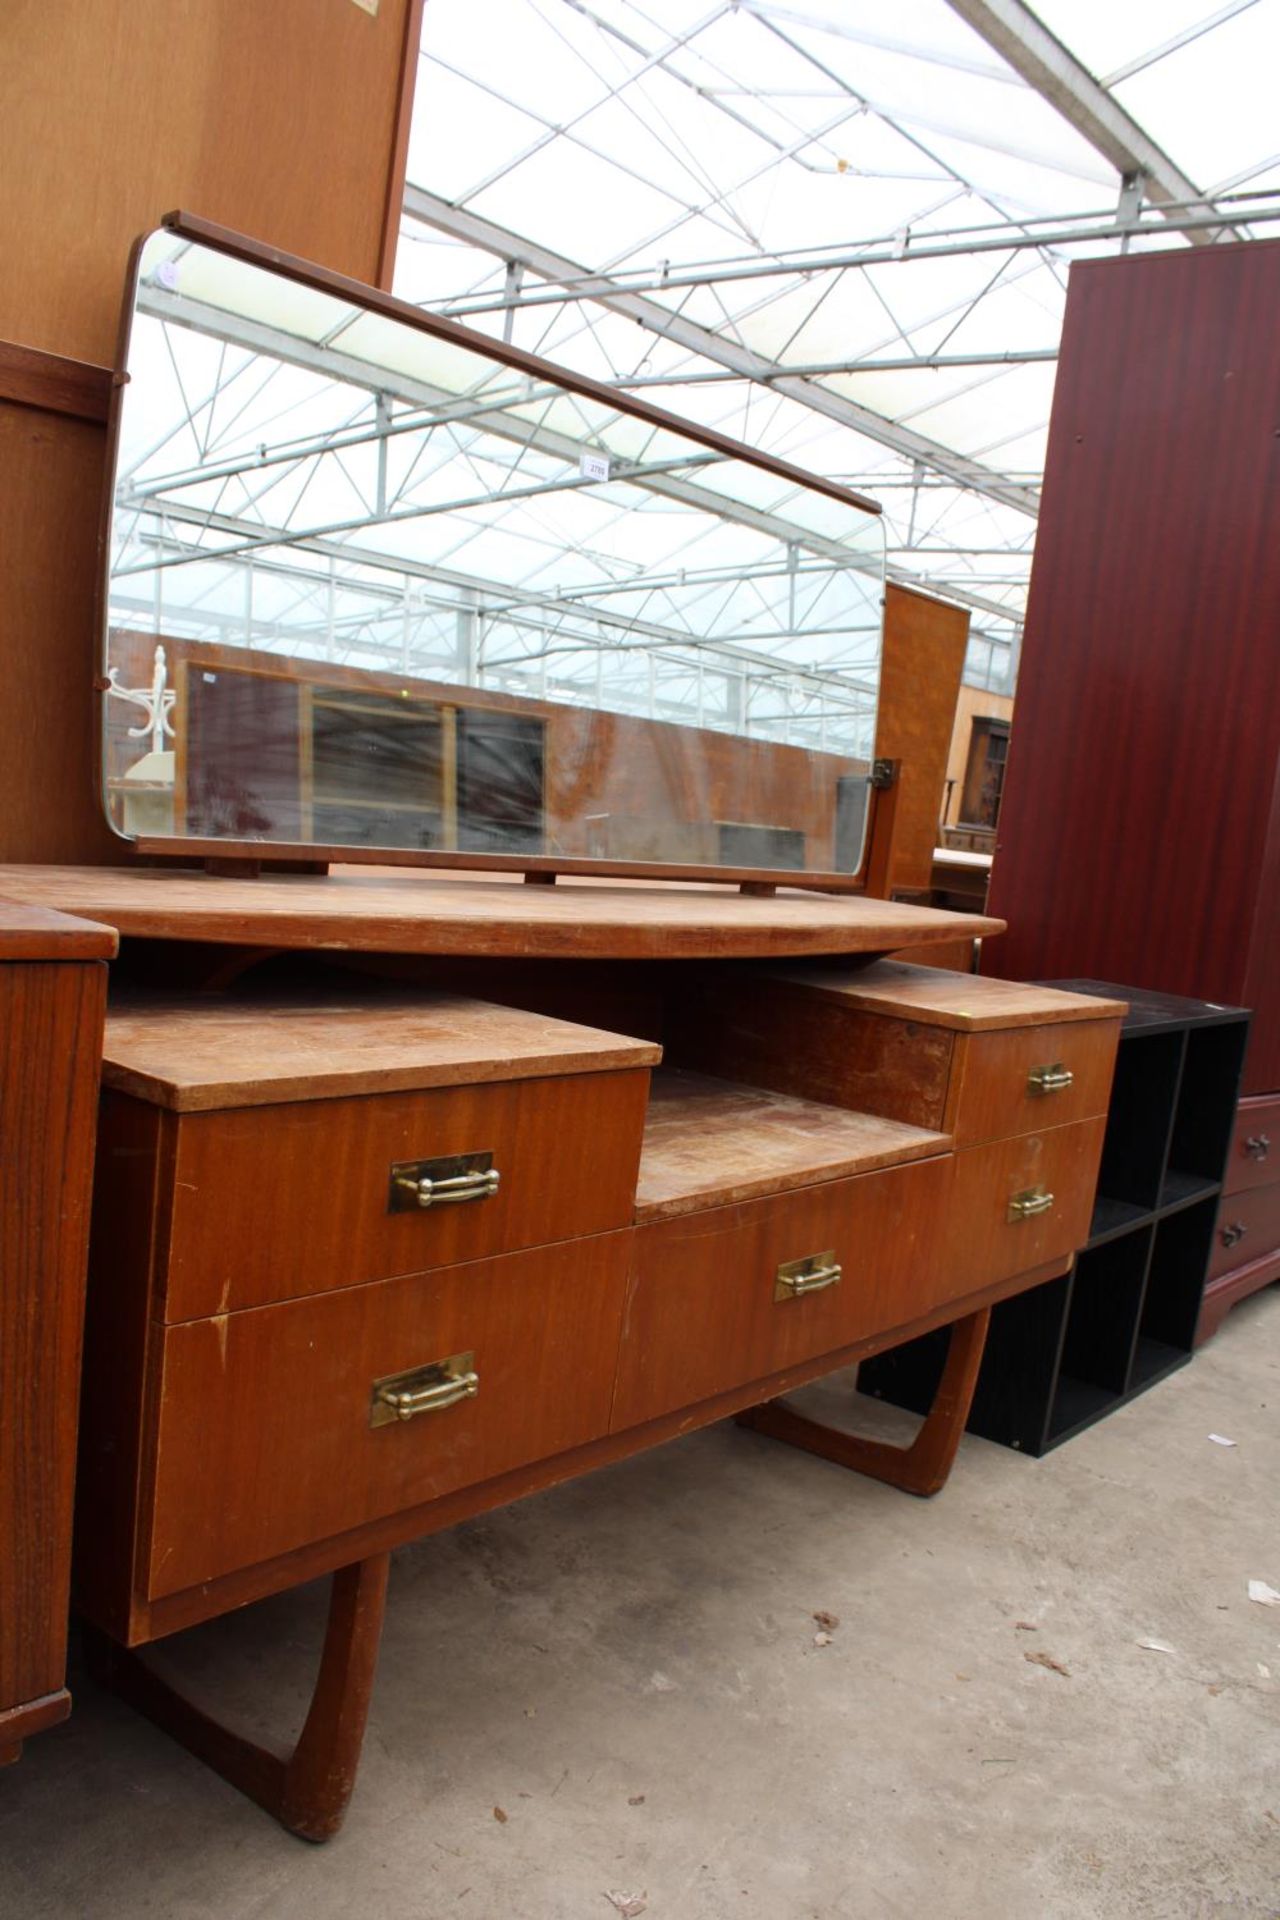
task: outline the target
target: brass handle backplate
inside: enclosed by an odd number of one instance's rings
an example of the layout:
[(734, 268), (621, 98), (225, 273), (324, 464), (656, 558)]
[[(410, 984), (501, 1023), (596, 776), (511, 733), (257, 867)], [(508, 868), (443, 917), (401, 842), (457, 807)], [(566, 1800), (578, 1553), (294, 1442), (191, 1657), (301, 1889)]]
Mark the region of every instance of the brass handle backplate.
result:
[(839, 1284), (843, 1271), (836, 1259), (834, 1248), (802, 1259), (780, 1264), (775, 1273), (774, 1302), (794, 1300)]
[(1054, 1206), (1055, 1196), (1043, 1187), (1033, 1187), (1014, 1194), (1008, 1202), (1007, 1221), (1012, 1223), (1048, 1213)]
[(1029, 1095), (1040, 1096), (1062, 1091), (1072, 1086), (1074, 1082), (1074, 1073), (1060, 1061), (1033, 1068), (1028, 1075), (1027, 1090)]
[(439, 1205), (483, 1200), (497, 1194), (500, 1181), (499, 1171), (492, 1167), (492, 1152), (476, 1152), (432, 1159), (394, 1163), (391, 1167), (388, 1206), (389, 1212), (414, 1211)]
[(376, 1380), (371, 1389), (369, 1424), (373, 1428), (408, 1420), (422, 1413), (442, 1411), (477, 1395), (480, 1381), (474, 1367), (474, 1352), (469, 1351)]
[(1268, 1135), (1263, 1133), (1248, 1137), (1243, 1144), (1243, 1150), (1246, 1155), (1257, 1162), (1264, 1161), (1268, 1156), (1271, 1143)]

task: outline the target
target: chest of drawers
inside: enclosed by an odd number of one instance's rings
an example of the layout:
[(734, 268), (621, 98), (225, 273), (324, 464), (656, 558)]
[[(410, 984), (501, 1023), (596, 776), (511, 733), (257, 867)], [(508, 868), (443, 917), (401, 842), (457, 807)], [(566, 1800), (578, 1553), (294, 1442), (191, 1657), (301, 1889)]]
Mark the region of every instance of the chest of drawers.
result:
[(261, 1760), (196, 1722), (126, 1650), (326, 1571), (336, 1573), (330, 1646), (317, 1695), (337, 1716), (313, 1738), (332, 1786), (334, 1740), (358, 1738), (377, 1636), (389, 1547), (728, 1414), (923, 1493), (942, 1483), (964, 1423), (963, 1382), (926, 1433), (927, 1467), (843, 1435), (836, 1444), (781, 1405), (786, 1391), (926, 1328), (960, 1323), (957, 1366), (977, 1365), (990, 1303), (1065, 1268), (1088, 1227), (1119, 1009), (934, 971), (881, 964), (839, 974), (675, 973), (658, 989), (666, 1047), (525, 1010), (416, 988), (123, 1001), (108, 1014), (87, 1330), (76, 1591), (127, 1692), (297, 1829), (321, 1838), (340, 1819), (344, 1792), (297, 1790), (298, 1754), (268, 1791)]

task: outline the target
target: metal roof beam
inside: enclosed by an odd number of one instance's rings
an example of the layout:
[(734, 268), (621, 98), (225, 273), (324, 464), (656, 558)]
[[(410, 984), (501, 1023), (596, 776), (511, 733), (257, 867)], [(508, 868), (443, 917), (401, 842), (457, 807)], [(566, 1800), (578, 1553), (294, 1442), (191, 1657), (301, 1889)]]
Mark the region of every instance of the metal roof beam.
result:
[[(794, 374), (761, 355), (641, 295), (609, 290), (603, 281), (601, 290), (593, 295), (603, 306), (631, 317), (650, 330), (744, 376), (761, 381), (872, 440), (949, 477), (965, 489), (986, 495), (1033, 518), (1038, 515), (1038, 495), (1031, 489), (1009, 483), (988, 468), (845, 397)], [(528, 270), (558, 282), (589, 277), (583, 266), (416, 186), (408, 186), (403, 204), (406, 216), (462, 239), (504, 260), (516, 259)]]
[[(1139, 172), (1144, 177), (1146, 197), (1158, 207), (1171, 203), (1210, 206), (1198, 188), (1078, 59), (1043, 24), (1022, 0), (947, 0), (954, 11), (1009, 63), (1028, 85), (1041, 95), (1123, 176)], [(1191, 244), (1212, 244), (1224, 228), (1185, 227)]]

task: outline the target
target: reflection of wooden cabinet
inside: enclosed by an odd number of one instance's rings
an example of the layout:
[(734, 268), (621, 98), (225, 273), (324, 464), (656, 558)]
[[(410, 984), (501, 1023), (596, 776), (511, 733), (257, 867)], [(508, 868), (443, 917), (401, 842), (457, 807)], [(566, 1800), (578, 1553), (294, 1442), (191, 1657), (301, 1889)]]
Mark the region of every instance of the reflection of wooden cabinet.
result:
[(429, 848), (454, 845), (454, 821), (445, 814), (443, 768), (447, 741), (452, 738), (452, 715), (419, 701), (319, 688), (309, 689), (310, 820), (308, 837), (323, 843)]
[(544, 722), (538, 717), (419, 695), (407, 689), (367, 691), (350, 677), (332, 680), (205, 661), (195, 649), (177, 666), (175, 831), (197, 838), (240, 838), (373, 847), (541, 853), (545, 846)]

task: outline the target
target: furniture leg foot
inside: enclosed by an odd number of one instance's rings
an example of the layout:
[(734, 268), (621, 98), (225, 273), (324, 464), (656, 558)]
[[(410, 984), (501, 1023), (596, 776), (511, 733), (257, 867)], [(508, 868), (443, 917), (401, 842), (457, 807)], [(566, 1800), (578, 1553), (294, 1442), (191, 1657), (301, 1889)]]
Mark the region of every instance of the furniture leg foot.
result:
[(740, 1424), (917, 1495), (927, 1497), (939, 1491), (947, 1479), (968, 1417), (988, 1331), (991, 1308), (985, 1308), (953, 1324), (946, 1364), (931, 1407), (911, 1445), (902, 1447), (845, 1433), (795, 1412), (784, 1400), (770, 1401), (737, 1415)]
[(0, 1768), (17, 1763), (21, 1757), (23, 1749), (23, 1741), (17, 1741), (0, 1746)]
[(93, 1676), (131, 1704), (299, 1837), (316, 1843), (329, 1839), (340, 1827), (355, 1782), (373, 1685), (385, 1605), (390, 1555), (383, 1553), (338, 1570), (334, 1575), (325, 1637), (316, 1684), (306, 1720), (292, 1752), (287, 1755), (259, 1746), (207, 1714), (159, 1675), (138, 1652), (122, 1649), (95, 1628), (86, 1631), (86, 1651)]

